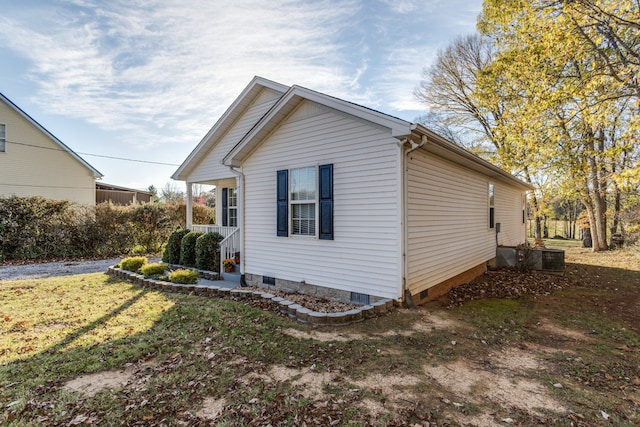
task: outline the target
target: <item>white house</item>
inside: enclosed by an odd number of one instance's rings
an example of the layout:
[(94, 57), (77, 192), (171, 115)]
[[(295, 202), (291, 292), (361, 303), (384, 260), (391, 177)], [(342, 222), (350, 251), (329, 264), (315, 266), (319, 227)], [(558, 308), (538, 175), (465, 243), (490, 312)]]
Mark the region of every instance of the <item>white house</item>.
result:
[(481, 274), (495, 258), (497, 245), (516, 245), (525, 241), (524, 202), (529, 186), (497, 167), (473, 155), (422, 126), (355, 104), (298, 86), (288, 87), (256, 76), (172, 176), (186, 182), (188, 195), (194, 183), (214, 184), (217, 190), (217, 227), (188, 224), (191, 229), (220, 231), (228, 237), (223, 244), (227, 253), (241, 251), (240, 269), (247, 284), (289, 289), (336, 299), (366, 303), (382, 298), (401, 300), (408, 298), (419, 303), (446, 293), (451, 287)]
[(0, 197), (7, 197), (13, 195), (24, 197), (39, 196), (56, 200), (67, 200), (88, 205), (94, 205), (96, 198), (96, 180), (104, 176), (0, 92)]

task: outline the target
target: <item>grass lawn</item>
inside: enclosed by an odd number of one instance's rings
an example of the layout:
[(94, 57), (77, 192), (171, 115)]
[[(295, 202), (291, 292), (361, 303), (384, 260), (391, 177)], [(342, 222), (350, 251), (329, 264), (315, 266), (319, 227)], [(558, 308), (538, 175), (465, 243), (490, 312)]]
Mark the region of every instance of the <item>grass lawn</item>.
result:
[(0, 424), (15, 425), (266, 425), (410, 425), (429, 422), (433, 425), (602, 425), (637, 426), (640, 421), (640, 258), (637, 252), (592, 253), (569, 242), (562, 242), (567, 253), (567, 274), (573, 284), (549, 295), (525, 297), (517, 300), (488, 299), (469, 302), (452, 309), (434, 303), (416, 310), (399, 310), (389, 315), (344, 328), (314, 329), (241, 302), (146, 290), (98, 273), (32, 281), (0, 281)]

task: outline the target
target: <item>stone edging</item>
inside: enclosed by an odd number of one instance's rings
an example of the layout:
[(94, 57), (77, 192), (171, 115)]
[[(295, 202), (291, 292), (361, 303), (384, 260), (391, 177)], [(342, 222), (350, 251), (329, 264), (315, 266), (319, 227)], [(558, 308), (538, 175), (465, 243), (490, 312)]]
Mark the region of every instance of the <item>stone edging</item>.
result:
[(223, 288), (215, 286), (179, 284), (151, 279), (135, 273), (111, 266), (108, 269), (107, 274), (128, 281), (137, 285), (161, 291), (184, 293), (210, 297), (228, 298), (241, 301), (260, 300), (264, 302), (268, 302), (281, 313), (296, 321), (314, 326), (340, 326), (360, 322), (366, 319), (376, 317), (394, 310), (396, 304), (390, 299), (381, 300), (374, 303), (343, 312), (328, 313), (318, 312), (303, 307), (293, 302), (264, 291), (246, 290), (239, 288)]

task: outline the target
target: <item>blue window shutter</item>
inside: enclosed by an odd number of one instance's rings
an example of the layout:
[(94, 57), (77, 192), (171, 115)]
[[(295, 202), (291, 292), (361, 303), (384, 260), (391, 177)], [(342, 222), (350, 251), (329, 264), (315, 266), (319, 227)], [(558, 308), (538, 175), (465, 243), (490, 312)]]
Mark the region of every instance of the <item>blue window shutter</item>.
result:
[(334, 236), (333, 227), (333, 164), (319, 165), (319, 186), (318, 190), (319, 196), (319, 238), (326, 240), (333, 240)]
[(222, 191), (222, 226), (228, 226), (228, 188), (223, 188)]
[(281, 236), (285, 237), (288, 236), (288, 170), (279, 170), (277, 173), (277, 236)]

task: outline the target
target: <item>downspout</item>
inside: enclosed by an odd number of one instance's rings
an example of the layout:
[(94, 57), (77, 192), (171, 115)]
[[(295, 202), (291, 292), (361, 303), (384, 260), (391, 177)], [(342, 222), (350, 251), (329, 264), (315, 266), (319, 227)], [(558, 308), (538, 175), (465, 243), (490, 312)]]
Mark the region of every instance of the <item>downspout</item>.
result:
[(228, 166), (231, 172), (235, 174), (238, 178), (238, 182), (237, 219), (239, 230), (240, 254), (241, 252), (240, 263), (240, 280), (241, 286), (247, 286), (244, 275), (245, 271), (245, 263), (246, 255), (245, 257), (244, 220), (244, 174), (241, 170), (237, 170), (234, 166)]
[(408, 210), (409, 206), (408, 197), (408, 155), (414, 151), (424, 146), (427, 142), (427, 135), (422, 135), (420, 143), (415, 142), (409, 138), (405, 138), (399, 142), (400, 149), (404, 149), (405, 144), (409, 143), (409, 148), (401, 154), (402, 162), (402, 230), (401, 234), (403, 255), (402, 257), (403, 261), (402, 294), (405, 305), (411, 308), (415, 308), (410, 292), (407, 286), (407, 282), (409, 273), (408, 258)]

